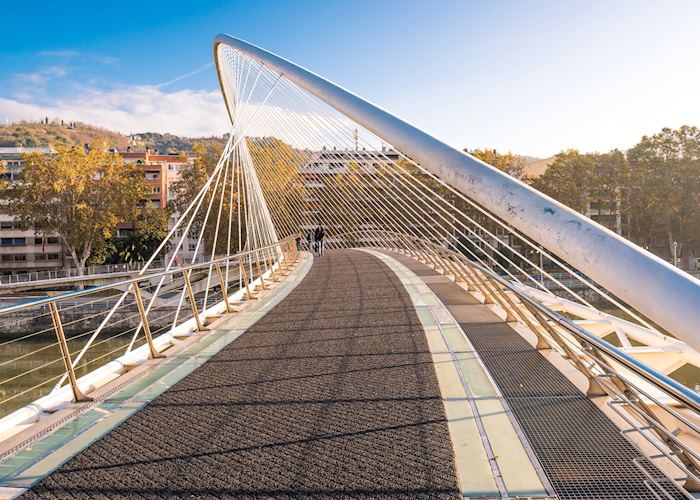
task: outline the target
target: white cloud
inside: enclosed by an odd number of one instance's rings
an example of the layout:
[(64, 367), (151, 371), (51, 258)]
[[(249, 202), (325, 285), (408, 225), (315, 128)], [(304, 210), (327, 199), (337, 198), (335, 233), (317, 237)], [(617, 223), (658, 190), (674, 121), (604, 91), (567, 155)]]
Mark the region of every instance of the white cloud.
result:
[(24, 120), (35, 120), (45, 117), (63, 119), (67, 121), (81, 121), (124, 133), (139, 132), (166, 132), (195, 137), (206, 136), (214, 134), (219, 135), (228, 131), (230, 124), (223, 100), (219, 91), (182, 90), (173, 92), (165, 92), (154, 86), (124, 86), (110, 91), (90, 90), (79, 96), (57, 100), (50, 106), (4, 98), (0, 97), (0, 119), (3, 123)]
[(56, 77), (63, 77), (69, 74), (69, 70), (62, 66), (52, 66), (30, 73), (17, 73), (13, 75), (18, 80), (36, 85), (44, 85), (50, 79)]

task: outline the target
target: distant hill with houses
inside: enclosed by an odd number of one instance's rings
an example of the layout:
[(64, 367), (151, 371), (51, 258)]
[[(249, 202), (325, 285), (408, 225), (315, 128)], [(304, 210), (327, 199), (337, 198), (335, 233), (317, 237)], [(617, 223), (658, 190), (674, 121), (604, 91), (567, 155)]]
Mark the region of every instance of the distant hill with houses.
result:
[(128, 135), (80, 122), (70, 122), (59, 120), (45, 120), (40, 122), (22, 122), (0, 125), (0, 147), (46, 147), (56, 144), (88, 144), (100, 137), (105, 138), (111, 147), (123, 151), (130, 146), (135, 149), (144, 150), (148, 148), (164, 153), (177, 153), (181, 151), (191, 151), (193, 146), (196, 142), (204, 139), (225, 142), (226, 137), (190, 138), (167, 133), (146, 132)]

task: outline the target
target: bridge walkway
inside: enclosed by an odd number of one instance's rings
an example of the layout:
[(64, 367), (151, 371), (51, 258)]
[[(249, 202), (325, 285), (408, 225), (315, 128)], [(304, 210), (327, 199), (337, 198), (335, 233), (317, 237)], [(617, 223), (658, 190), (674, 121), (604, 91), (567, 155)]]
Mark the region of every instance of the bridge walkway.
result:
[(87, 448), (25, 493), (26, 498), (214, 497), (229, 496), (365, 496), (458, 497), (451, 443), (440, 393), (425, 336), (410, 299), (394, 272), (375, 258), (359, 251), (331, 252), (316, 261), (310, 272), (295, 290), (247, 332), (108, 435)]
[[(599, 409), (506, 323), (462, 289), (426, 266), (404, 256), (356, 251), (332, 251), (317, 259), (304, 281), (250, 329), (103, 438), (82, 451), (24, 493), (26, 498), (249, 497), (457, 497), (470, 490), (473, 498), (515, 496), (512, 491), (523, 491), (521, 498), (534, 496), (567, 499), (656, 498), (644, 484), (647, 477), (632, 461), (641, 456)], [(425, 308), (417, 303), (417, 285), (407, 282), (417, 280), (448, 314), (457, 327), (442, 332), (456, 362), (435, 350), (435, 327), (426, 327)], [(459, 397), (448, 397), (455, 388), (445, 384), (446, 368), (463, 370), (465, 393)], [(522, 472), (536, 466), (541, 481)], [(661, 477), (651, 464), (642, 462), (648, 474)], [(499, 484), (477, 493), (475, 486)], [(529, 452), (517, 455), (521, 446)], [(671, 496), (682, 498), (676, 489)]]
[[(620, 499), (686, 498), (681, 491), (629, 442), (611, 420), (565, 376), (510, 325), (452, 281), (429, 267), (409, 257), (386, 252), (390, 256), (419, 276), (447, 308), (459, 324), (470, 344), (469, 348), (477, 352), (499, 390), (502, 399), (514, 416), (549, 483), (559, 498), (576, 500), (613, 498)], [(652, 485), (649, 477), (663, 486), (663, 491)]]

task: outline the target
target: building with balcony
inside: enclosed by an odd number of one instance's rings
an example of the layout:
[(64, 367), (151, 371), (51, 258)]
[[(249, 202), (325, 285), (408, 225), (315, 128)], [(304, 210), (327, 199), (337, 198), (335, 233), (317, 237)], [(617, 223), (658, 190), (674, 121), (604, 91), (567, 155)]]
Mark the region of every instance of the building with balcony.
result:
[[(153, 151), (147, 147), (145, 152), (135, 152), (129, 147), (127, 151), (119, 153), (125, 163), (136, 163), (141, 167), (144, 173), (145, 182), (151, 190), (150, 201), (154, 207), (166, 209), (168, 202), (174, 198), (175, 194), (172, 188), (173, 184), (180, 179), (180, 169), (194, 161), (193, 157), (183, 154), (159, 154), (157, 150)], [(182, 244), (182, 248), (178, 253), (179, 259), (189, 261), (195, 256), (196, 244), (198, 239), (196, 234), (187, 234)], [(131, 224), (121, 224), (118, 229), (118, 235), (125, 235), (131, 228)], [(169, 221), (169, 230), (173, 227), (178, 219), (178, 214), (170, 214)], [(204, 245), (197, 250), (197, 257), (201, 257), (204, 253)]]
[[(70, 264), (72, 260), (66, 249), (62, 239), (57, 235), (42, 236), (38, 234), (32, 229), (21, 229), (13, 217), (0, 211), (0, 275), (4, 275), (60, 269)], [(5, 180), (11, 182), (17, 178), (23, 167), (22, 155), (27, 153), (36, 152), (47, 154), (51, 153), (52, 148), (32, 147), (0, 147), (0, 162), (2, 169), (0, 176)]]

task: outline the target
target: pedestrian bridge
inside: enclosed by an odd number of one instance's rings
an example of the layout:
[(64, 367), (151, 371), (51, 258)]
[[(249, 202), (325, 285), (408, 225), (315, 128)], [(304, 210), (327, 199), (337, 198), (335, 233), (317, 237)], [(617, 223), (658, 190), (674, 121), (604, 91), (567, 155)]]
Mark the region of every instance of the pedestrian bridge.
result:
[[(621, 499), (695, 498), (699, 485), (700, 398), (688, 385), (700, 380), (700, 282), (515, 179), (443, 143), (330, 82), (258, 47), (224, 35), (215, 39), (214, 54), (232, 130), (220, 159), (159, 250), (137, 273), (98, 286), (0, 308), (0, 391), (0, 494), (7, 498), (240, 497), (413, 497)], [(174, 267), (186, 234), (198, 234), (208, 259)], [(309, 250), (305, 236), (321, 223), (327, 234), (323, 256)], [(559, 285), (553, 290), (543, 285), (544, 278)], [(165, 265), (152, 265), (167, 251)]]

